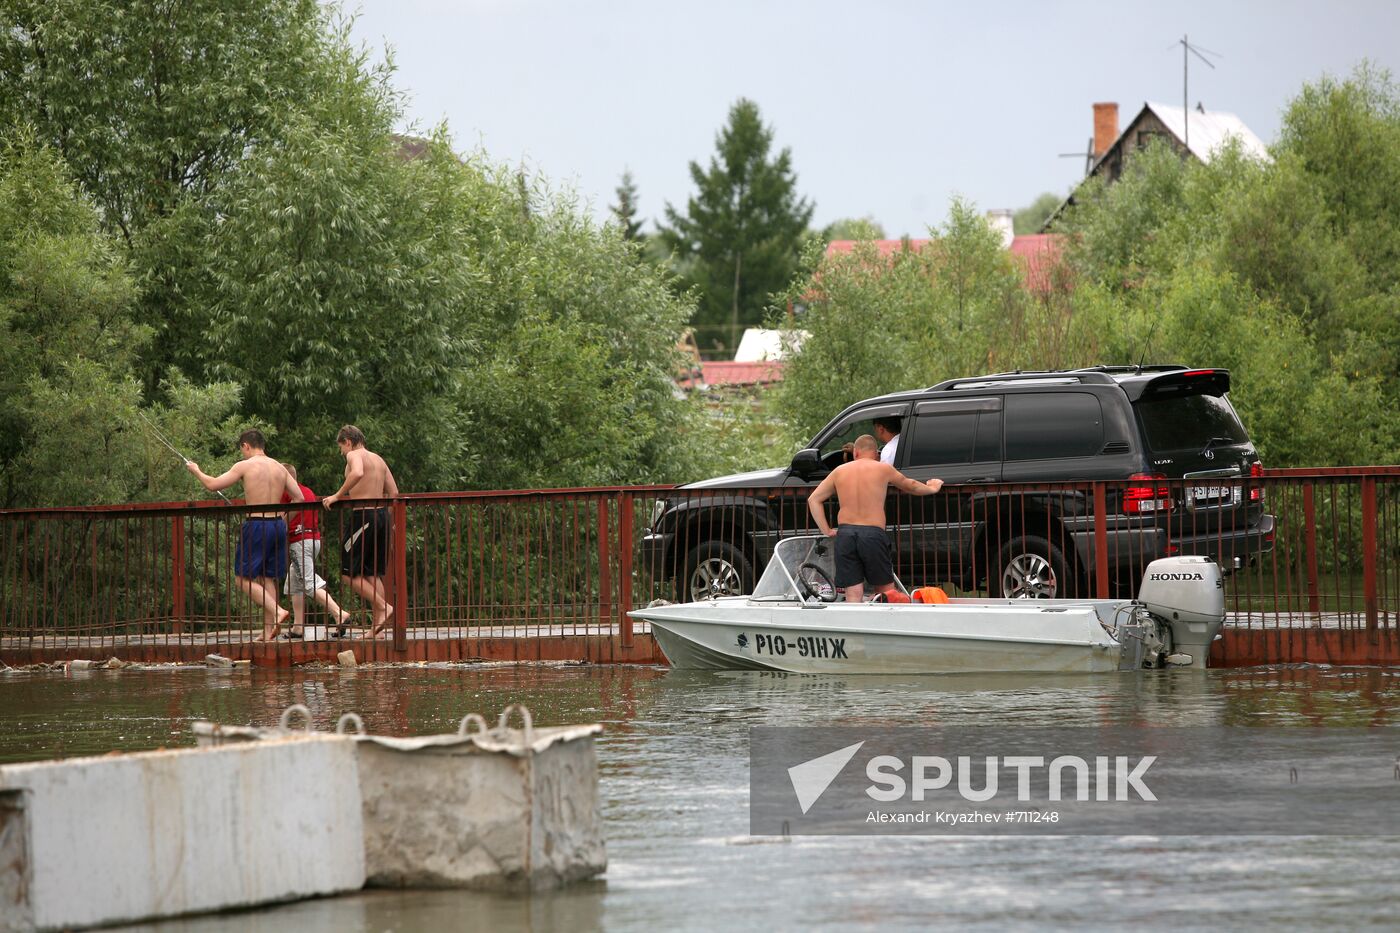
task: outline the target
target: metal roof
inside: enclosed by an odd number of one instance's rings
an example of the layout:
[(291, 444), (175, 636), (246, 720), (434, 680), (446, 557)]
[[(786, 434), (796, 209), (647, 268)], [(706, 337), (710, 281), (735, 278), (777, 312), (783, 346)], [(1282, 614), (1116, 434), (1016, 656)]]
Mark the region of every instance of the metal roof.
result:
[(1189, 121), (1189, 150), (1205, 164), (1232, 138), (1238, 139), (1244, 154), (1265, 161), (1271, 160), (1266, 145), (1236, 114), (1222, 111), (1185, 111), (1180, 107), (1149, 101), (1144, 104), (1180, 141), (1185, 139)]

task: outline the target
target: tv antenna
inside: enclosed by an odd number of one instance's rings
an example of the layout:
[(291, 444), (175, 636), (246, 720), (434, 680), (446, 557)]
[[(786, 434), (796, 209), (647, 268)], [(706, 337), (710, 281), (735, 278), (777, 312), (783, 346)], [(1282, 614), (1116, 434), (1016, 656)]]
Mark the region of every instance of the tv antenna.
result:
[(1085, 159), (1085, 176), (1087, 177), (1093, 166), (1095, 158), (1093, 137), (1090, 137), (1088, 141), (1084, 152), (1076, 153), (1060, 153), (1057, 157), (1081, 157)]
[(1190, 43), (1187, 37), (1184, 33), (1178, 44), (1182, 47), (1183, 59), (1183, 107), (1184, 135), (1183, 142), (1188, 154), (1190, 153), (1189, 144), (1189, 124), (1190, 116), (1188, 87), (1189, 73), (1189, 56), (1193, 54), (1208, 66), (1214, 69), (1216, 65), (1204, 56), (1209, 55), (1219, 58), (1224, 58), (1221, 54)]

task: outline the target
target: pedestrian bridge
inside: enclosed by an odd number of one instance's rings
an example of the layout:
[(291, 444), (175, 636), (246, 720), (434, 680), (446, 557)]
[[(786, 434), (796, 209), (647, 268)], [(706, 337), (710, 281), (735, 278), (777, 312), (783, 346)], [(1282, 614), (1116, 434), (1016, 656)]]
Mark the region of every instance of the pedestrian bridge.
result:
[[(320, 572), (346, 610), (359, 610), (345, 639), (335, 637), (320, 606), (308, 611), (308, 638), (261, 643), (261, 622), (231, 579), (238, 528), (249, 508), (236, 502), (198, 501), (0, 511), (0, 662), (16, 665), (86, 658), (150, 662), (199, 661), (212, 652), (272, 667), (333, 660), (349, 646), (361, 662), (512, 661), (578, 661), (596, 663), (665, 663), (648, 630), (625, 614), (657, 598), (676, 600), (684, 566), (646, 566), (639, 545), (657, 504), (702, 494), (663, 486), (409, 494), (383, 501), (394, 517), (386, 584), (395, 611), (390, 637), (368, 640), (369, 619), (358, 598), (339, 582), (339, 550), (349, 514), (338, 506), (324, 522)], [(1274, 546), (1228, 578), (1227, 626), (1210, 659), (1213, 667), (1281, 663), (1400, 664), (1400, 466), (1274, 470), (1257, 479), (1276, 524)], [(1101, 543), (1092, 566), (1076, 567), (1065, 595), (1108, 596), (1113, 545), (1102, 509), (1094, 518)], [(1015, 494), (1071, 492), (1082, 502), (1114, 501), (1107, 482), (1014, 487)], [(764, 529), (775, 535), (810, 531), (805, 507), (776, 509), (793, 527)], [(791, 497), (799, 507), (801, 491), (743, 489), (735, 497)], [(733, 526), (708, 529), (706, 535), (736, 535)], [(930, 575), (907, 583), (946, 583)], [(302, 505), (256, 507), (294, 511)], [(1024, 529), (1052, 539), (1049, 529)], [(974, 549), (972, 562), (991, 557)]]

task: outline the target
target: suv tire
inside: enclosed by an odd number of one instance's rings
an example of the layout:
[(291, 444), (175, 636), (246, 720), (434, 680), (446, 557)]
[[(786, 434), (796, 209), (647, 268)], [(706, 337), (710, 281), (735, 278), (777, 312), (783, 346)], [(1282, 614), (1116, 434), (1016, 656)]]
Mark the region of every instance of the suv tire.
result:
[(1039, 535), (1018, 535), (1003, 544), (999, 551), (994, 573), (989, 574), (988, 587), (990, 596), (1006, 598), (1064, 598), (1069, 596), (1071, 578), (1068, 565), (1060, 548)]
[(754, 584), (752, 565), (740, 549), (727, 542), (711, 540), (699, 543), (688, 553), (684, 567), (682, 598), (694, 601), (750, 593)]

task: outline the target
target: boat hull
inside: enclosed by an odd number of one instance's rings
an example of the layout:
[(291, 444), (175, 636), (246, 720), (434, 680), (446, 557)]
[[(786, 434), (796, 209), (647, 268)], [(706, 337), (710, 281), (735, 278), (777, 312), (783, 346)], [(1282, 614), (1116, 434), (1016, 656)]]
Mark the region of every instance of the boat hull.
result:
[(1121, 648), (1100, 623), (1100, 616), (1093, 605), (1039, 608), (1033, 604), (976, 606), (788, 605), (764, 606), (738, 598), (651, 608), (631, 613), (651, 623), (653, 634), (672, 666), (678, 669), (724, 670), (768, 670), (818, 674), (841, 673), (1104, 672), (1118, 669)]

